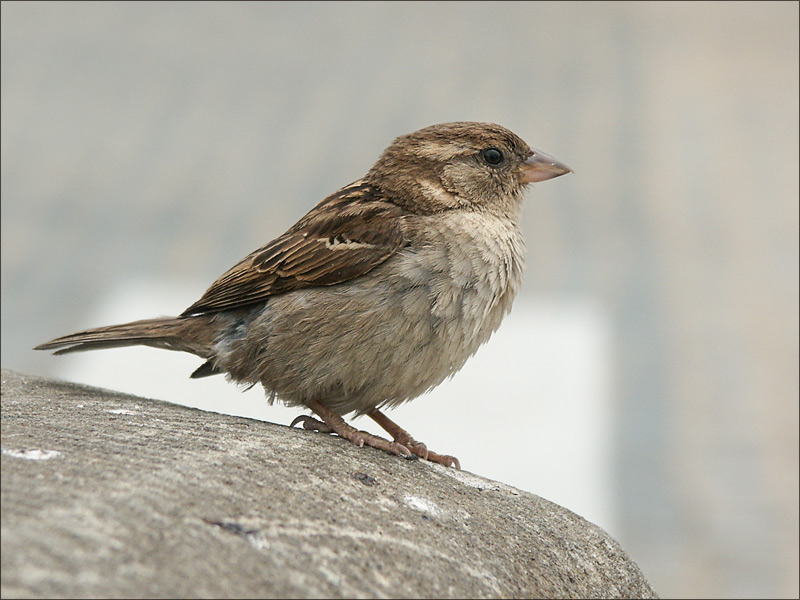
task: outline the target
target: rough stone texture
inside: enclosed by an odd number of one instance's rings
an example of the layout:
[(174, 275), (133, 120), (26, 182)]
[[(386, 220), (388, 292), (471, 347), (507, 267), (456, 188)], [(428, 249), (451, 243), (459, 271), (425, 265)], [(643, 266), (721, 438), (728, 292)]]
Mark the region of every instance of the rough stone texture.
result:
[(544, 597), (657, 597), (638, 568), (604, 531), (556, 504), (498, 482), (421, 461), (409, 461), (368, 448), (360, 449), (335, 437), (257, 421), (210, 413), (94, 388), (2, 371), (2, 597)]

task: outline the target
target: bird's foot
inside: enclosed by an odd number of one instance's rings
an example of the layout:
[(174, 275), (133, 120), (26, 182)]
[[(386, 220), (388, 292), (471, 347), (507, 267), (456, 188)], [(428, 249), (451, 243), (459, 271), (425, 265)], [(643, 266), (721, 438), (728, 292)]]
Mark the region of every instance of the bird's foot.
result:
[(410, 450), (414, 454), (424, 459), (441, 464), (447, 467), (453, 467), (459, 470), (461, 469), (460, 462), (456, 457), (448, 455), (444, 455), (428, 450), (425, 444), (417, 441), (405, 430), (383, 414), (377, 408), (367, 413), (370, 417), (391, 435), (395, 442)]
[(293, 420), (291, 426), (302, 422), (303, 428), (328, 433), (335, 433), (339, 436), (350, 441), (359, 447), (370, 446), (399, 456), (412, 457), (412, 452), (404, 445), (396, 441), (392, 441), (355, 428), (345, 422), (342, 417), (318, 402), (309, 400), (308, 406), (321, 417), (322, 421), (308, 415), (301, 415)]

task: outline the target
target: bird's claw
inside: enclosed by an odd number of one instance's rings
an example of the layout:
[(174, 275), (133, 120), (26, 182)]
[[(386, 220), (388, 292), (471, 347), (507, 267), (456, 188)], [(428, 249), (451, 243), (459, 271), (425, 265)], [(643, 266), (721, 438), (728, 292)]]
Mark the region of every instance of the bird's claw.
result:
[(332, 433), (333, 429), (325, 423), (309, 415), (300, 415), (291, 422), (290, 427), (294, 427), (301, 422), (304, 429), (326, 433)]

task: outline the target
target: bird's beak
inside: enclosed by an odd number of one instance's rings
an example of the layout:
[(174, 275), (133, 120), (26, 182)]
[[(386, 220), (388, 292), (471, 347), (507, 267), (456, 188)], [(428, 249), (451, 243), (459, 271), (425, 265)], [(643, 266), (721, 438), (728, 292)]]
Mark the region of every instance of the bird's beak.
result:
[(522, 175), (521, 182), (526, 184), (528, 183), (539, 182), (557, 177), (573, 171), (571, 169), (551, 156), (534, 149), (531, 155), (522, 165)]

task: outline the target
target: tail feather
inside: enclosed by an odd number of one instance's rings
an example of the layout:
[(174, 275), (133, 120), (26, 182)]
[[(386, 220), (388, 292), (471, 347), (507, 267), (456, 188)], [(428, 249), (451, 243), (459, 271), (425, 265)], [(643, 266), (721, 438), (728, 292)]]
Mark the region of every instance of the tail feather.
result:
[(55, 354), (61, 354), (91, 350), (140, 345), (172, 350), (184, 351), (207, 357), (210, 342), (195, 334), (203, 330), (196, 324), (197, 317), (164, 317), (155, 319), (149, 319), (123, 324), (96, 328), (63, 336), (37, 346), (34, 350), (56, 350)]

